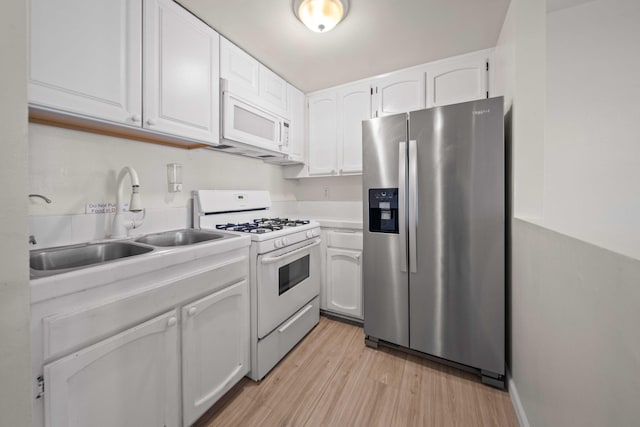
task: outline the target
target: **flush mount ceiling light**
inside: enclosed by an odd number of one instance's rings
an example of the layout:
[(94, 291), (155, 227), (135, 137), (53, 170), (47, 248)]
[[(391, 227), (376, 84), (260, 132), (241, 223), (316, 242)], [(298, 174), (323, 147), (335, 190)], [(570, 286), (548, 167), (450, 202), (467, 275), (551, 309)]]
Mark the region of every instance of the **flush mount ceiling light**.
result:
[(295, 15), (310, 29), (315, 32), (327, 32), (334, 28), (347, 14), (349, 7), (349, 0), (294, 0), (293, 5)]

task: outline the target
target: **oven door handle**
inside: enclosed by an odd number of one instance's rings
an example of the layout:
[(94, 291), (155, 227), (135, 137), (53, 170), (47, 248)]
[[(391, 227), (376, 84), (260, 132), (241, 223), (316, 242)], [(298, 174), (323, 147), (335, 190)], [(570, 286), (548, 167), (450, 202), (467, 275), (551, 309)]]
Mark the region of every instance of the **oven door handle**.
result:
[(261, 260), (261, 264), (269, 264), (274, 263), (285, 258), (296, 254), (303, 251), (307, 250), (320, 244), (322, 240), (317, 240), (316, 242), (302, 247), (297, 249), (290, 252), (287, 252), (279, 256), (262, 258)]
[(282, 326), (278, 328), (278, 332), (281, 333), (285, 332), (286, 330), (303, 316), (310, 310), (314, 307), (311, 303)]

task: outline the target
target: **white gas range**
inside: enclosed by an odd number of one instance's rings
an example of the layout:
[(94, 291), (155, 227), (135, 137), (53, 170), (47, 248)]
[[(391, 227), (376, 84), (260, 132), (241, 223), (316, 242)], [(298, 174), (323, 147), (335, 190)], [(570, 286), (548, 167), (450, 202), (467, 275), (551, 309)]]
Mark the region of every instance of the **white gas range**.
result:
[(319, 322), (320, 260), (320, 226), (316, 221), (277, 217), (270, 218), (271, 199), (267, 191), (198, 190), (194, 192), (194, 228), (213, 229), (227, 232), (247, 234), (251, 235), (251, 370), (249, 377), (257, 381), (261, 380), (278, 362), (294, 346)]

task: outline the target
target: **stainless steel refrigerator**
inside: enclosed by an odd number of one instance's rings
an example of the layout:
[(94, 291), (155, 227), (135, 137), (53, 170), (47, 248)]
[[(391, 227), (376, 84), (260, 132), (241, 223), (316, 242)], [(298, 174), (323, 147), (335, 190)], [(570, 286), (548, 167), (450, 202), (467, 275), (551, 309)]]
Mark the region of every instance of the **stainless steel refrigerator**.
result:
[(481, 375), (484, 383), (504, 388), (505, 358), (505, 155), (503, 123), (503, 98), (497, 97), (363, 121), (364, 317), (365, 343), (376, 348), (380, 340), (473, 368)]

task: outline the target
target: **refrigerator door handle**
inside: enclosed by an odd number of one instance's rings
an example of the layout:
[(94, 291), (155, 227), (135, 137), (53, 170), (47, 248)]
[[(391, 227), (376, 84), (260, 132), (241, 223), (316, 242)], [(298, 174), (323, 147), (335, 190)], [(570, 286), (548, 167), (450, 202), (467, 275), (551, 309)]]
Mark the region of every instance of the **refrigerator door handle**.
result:
[(417, 164), (417, 140), (410, 140), (409, 143), (409, 192), (408, 197), (409, 201), (408, 216), (409, 228), (408, 226), (409, 250), (409, 257), (410, 273), (417, 273), (417, 245), (418, 207), (418, 195)]
[(407, 240), (406, 217), (406, 177), (407, 167), (406, 163), (407, 149), (407, 144), (404, 140), (399, 143), (398, 185), (398, 218), (399, 234), (401, 250), (401, 272), (407, 272), (408, 267), (407, 252)]

